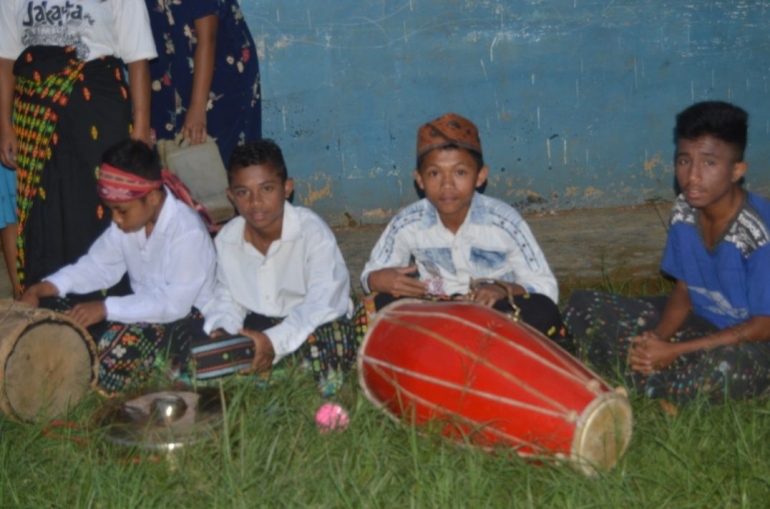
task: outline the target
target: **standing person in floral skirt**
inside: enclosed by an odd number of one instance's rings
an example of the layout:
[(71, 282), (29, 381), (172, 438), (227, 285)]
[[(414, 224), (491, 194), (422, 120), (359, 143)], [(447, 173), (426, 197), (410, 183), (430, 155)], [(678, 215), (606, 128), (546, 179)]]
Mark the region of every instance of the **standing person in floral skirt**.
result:
[(236, 0), (145, 0), (148, 8), (153, 34), (158, 52), (158, 59), (151, 62), (152, 111), (151, 124), (157, 139), (171, 139), (180, 133), (193, 144), (202, 143), (208, 134), (215, 139), (225, 165), (234, 148), (245, 141), (261, 139), (261, 98), (259, 68), (255, 44)]

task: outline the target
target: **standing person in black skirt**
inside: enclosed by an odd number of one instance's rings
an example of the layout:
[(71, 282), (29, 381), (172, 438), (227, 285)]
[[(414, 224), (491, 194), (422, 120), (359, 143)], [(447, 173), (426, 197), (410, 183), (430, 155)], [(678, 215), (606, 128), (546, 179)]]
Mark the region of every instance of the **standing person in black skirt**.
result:
[[(79, 0), (3, 0), (0, 4), (0, 162), (17, 171), (18, 215), (17, 269), (21, 287), (36, 283), (43, 277), (78, 259), (110, 224), (110, 212), (104, 208), (96, 192), (96, 182), (102, 155), (108, 147), (127, 137), (150, 142), (150, 86), (148, 60), (156, 55), (145, 4), (142, 0)], [(129, 81), (124, 78), (127, 66)]]

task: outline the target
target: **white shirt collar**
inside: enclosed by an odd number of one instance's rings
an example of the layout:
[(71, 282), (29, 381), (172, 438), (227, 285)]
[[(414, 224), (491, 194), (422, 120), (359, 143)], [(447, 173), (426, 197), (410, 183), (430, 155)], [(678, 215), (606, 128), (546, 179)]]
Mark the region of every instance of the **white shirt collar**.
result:
[[(463, 228), (466, 224), (471, 224), (479, 222), (479, 217), (483, 215), (484, 211), (481, 202), (480, 193), (474, 191), (471, 203), (467, 214), (462, 224), (458, 229), (458, 231)], [(444, 226), (440, 219), (438, 212), (434, 205), (425, 197), (426, 203), (425, 213), (422, 219), (421, 224), (423, 228), (429, 228), (440, 224)]]
[[(300, 238), (302, 234), (300, 220), (299, 216), (294, 206), (289, 202), (285, 200), (282, 222), (282, 229), (280, 238), (275, 242), (290, 242), (295, 241)], [(222, 239), (225, 242), (238, 244), (244, 250), (247, 244), (250, 246), (245, 237), (245, 230), (248, 226), (246, 221), (241, 215), (231, 220), (241, 222), (240, 228), (233, 230), (232, 235), (228, 235)]]

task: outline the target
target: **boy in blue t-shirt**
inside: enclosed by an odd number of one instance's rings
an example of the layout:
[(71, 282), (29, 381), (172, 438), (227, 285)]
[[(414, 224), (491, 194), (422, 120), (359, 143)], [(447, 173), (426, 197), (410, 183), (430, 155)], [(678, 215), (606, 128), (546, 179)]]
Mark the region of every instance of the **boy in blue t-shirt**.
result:
[(713, 401), (759, 395), (770, 385), (770, 202), (744, 189), (741, 184), (748, 165), (743, 158), (746, 145), (748, 113), (726, 102), (712, 101), (694, 104), (676, 116), (676, 135), (675, 175), (681, 192), (674, 204), (661, 269), (676, 281), (669, 298), (634, 299), (588, 291), (575, 292), (568, 303), (565, 319), (589, 362), (605, 372), (618, 366), (638, 388), (642, 388), (648, 396), (687, 402), (699, 393), (705, 393)]

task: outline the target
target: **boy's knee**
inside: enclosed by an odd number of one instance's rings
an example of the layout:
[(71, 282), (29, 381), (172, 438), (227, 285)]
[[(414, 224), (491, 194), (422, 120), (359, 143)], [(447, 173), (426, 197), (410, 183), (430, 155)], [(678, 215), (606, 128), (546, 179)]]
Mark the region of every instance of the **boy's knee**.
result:
[[(556, 304), (547, 296), (540, 294), (527, 294), (514, 297), (513, 301), (519, 312), (520, 319), (553, 340), (560, 340), (568, 336), (562, 320), (561, 314)], [(509, 314), (512, 310), (512, 305), (506, 300), (497, 301), (494, 307), (497, 310)]]
[(382, 309), (386, 306), (401, 299), (392, 294), (383, 292), (378, 292), (374, 297), (374, 306), (376, 311), (380, 311)]
[(584, 289), (579, 289), (572, 292), (566, 306), (566, 309), (584, 309), (590, 306), (590, 304), (598, 299), (602, 292), (596, 290)]
[[(530, 294), (518, 295), (513, 298), (513, 303), (519, 310), (522, 316), (539, 317), (544, 320), (552, 320), (556, 318), (560, 321), (561, 317), (559, 310), (555, 303), (548, 297), (541, 294), (534, 293)], [(508, 299), (501, 299), (493, 306), (496, 310), (508, 313), (512, 311), (512, 306)]]

